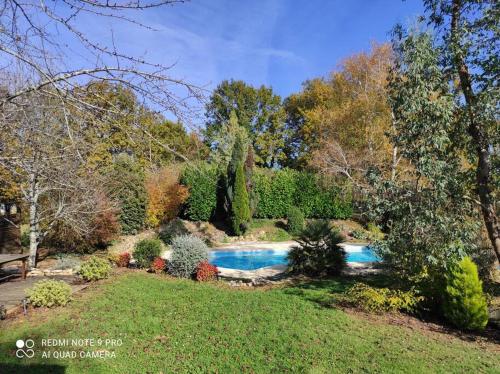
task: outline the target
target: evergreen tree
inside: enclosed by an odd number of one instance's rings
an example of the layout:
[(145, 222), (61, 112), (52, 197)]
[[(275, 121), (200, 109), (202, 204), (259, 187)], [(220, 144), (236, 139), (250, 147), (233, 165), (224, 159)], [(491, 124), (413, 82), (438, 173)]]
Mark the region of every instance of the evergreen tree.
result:
[(250, 214), (249, 199), (245, 181), (245, 174), (243, 168), (243, 163), (239, 162), (236, 169), (234, 184), (234, 194), (231, 209), (231, 224), (234, 234), (239, 235), (243, 234), (246, 230), (251, 219)]
[(482, 283), (479, 279), (477, 267), (469, 257), (465, 257), (450, 271), (447, 277), (446, 282), (444, 310), (445, 316), (454, 324), (458, 327), (473, 330), (483, 330), (488, 321), (488, 311), (486, 299), (482, 289)]
[(227, 167), (227, 171), (225, 179), (225, 197), (224, 208), (227, 214), (230, 216), (232, 211), (232, 205), (234, 196), (235, 186), (235, 181), (237, 168), (239, 164), (243, 164), (246, 158), (247, 140), (246, 132), (243, 128), (239, 128), (240, 131), (236, 132), (233, 146), (232, 147), (232, 151), (231, 158)]

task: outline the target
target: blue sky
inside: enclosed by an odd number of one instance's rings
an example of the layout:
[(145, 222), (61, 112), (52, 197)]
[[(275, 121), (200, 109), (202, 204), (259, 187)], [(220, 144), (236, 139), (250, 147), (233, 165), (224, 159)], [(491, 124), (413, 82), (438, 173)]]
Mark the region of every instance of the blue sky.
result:
[(133, 17), (159, 30), (155, 31), (138, 28), (132, 25), (107, 19), (87, 19), (83, 29), (95, 39), (111, 41), (111, 29), (117, 45), (127, 52), (146, 56), (149, 60), (168, 65), (176, 62), (171, 74), (177, 78), (184, 78), (195, 84), (213, 88), (223, 79), (242, 79), (254, 85), (271, 85), (277, 93), (284, 97), (299, 90), (303, 81), (310, 78), (325, 75), (337, 66), (341, 59), (352, 54), (369, 48), (372, 41), (382, 42), (390, 39), (388, 33), (396, 22), (411, 23), (422, 10), (421, 0), (308, 0), (193, 0), (187, 3), (136, 13)]

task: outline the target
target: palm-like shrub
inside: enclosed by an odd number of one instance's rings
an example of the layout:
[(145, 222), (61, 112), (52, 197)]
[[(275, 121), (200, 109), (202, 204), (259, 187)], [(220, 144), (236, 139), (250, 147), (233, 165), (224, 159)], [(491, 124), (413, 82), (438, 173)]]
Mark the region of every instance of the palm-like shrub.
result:
[(298, 208), (296, 207), (290, 207), (287, 213), (287, 227), (286, 225), (287, 230), (290, 234), (295, 235), (299, 234), (304, 228), (305, 220), (303, 212)]
[(136, 244), (134, 249), (133, 256), (136, 261), (138, 267), (142, 268), (146, 268), (150, 267), (151, 263), (155, 258), (160, 256), (162, 247), (161, 246), (161, 241), (157, 239), (145, 239), (140, 241)]
[(26, 290), (26, 293), (29, 298), (32, 305), (36, 307), (45, 307), (64, 306), (70, 301), (71, 291), (71, 287), (63, 281), (49, 280), (43, 280), (35, 283), (32, 288)]
[(477, 267), (469, 257), (465, 257), (455, 266), (452, 269), (446, 278), (444, 313), (449, 320), (458, 327), (473, 330), (483, 330), (488, 321), (488, 311), (486, 299), (482, 289), (482, 283), (479, 278), (478, 274)]
[(342, 235), (336, 230), (331, 227), (328, 221), (321, 220), (308, 223), (304, 229), (296, 240), (299, 245), (291, 248), (288, 254), (289, 268), (291, 272), (314, 276), (319, 275), (338, 275), (346, 265), (346, 254), (344, 249), (339, 245), (343, 240)]
[(201, 262), (208, 261), (208, 246), (198, 237), (191, 235), (176, 236), (172, 241), (172, 254), (168, 265), (168, 269), (171, 274), (178, 277), (189, 278), (194, 274), (198, 266)]

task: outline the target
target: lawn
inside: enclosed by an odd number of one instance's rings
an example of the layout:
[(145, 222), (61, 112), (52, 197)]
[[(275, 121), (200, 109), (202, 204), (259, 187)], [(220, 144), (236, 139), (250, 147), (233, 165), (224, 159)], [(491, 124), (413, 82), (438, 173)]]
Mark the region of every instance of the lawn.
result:
[[(325, 305), (332, 292), (339, 292), (346, 284), (334, 281), (323, 282), (266, 290), (241, 290), (219, 285), (197, 283), (144, 273), (134, 272), (119, 276), (87, 291), (72, 302), (70, 306), (32, 315), (27, 321), (2, 322), (0, 333), (0, 372), (131, 373), (203, 373), (207, 372), (230, 373), (297, 372), (301, 373), (366, 372), (374, 373), (405, 372), (410, 373), (449, 372), (498, 372), (500, 357), (492, 351), (481, 348), (476, 344), (434, 333), (423, 333), (406, 328), (379, 323)], [(122, 339), (123, 345), (109, 349), (115, 353), (116, 358), (100, 359), (44, 359), (40, 357), (43, 350), (71, 350), (75, 348), (40, 348), (42, 338), (47, 339), (81, 338)], [(36, 356), (31, 359), (19, 359), (15, 357), (15, 340), (29, 338), (35, 339)], [(31, 371), (21, 365), (29, 365)]]

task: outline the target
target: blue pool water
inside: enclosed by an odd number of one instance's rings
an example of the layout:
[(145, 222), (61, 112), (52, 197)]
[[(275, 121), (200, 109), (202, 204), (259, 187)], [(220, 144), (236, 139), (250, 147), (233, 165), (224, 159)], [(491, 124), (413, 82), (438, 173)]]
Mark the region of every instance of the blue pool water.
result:
[[(243, 250), (211, 251), (210, 256), (210, 263), (220, 267), (244, 270), (253, 270), (264, 267), (282, 264), (287, 264), (287, 256), (288, 250), (257, 249), (255, 250)], [(347, 262), (374, 262), (379, 260), (370, 249), (370, 247), (358, 245), (346, 245), (345, 247), (347, 254)]]

